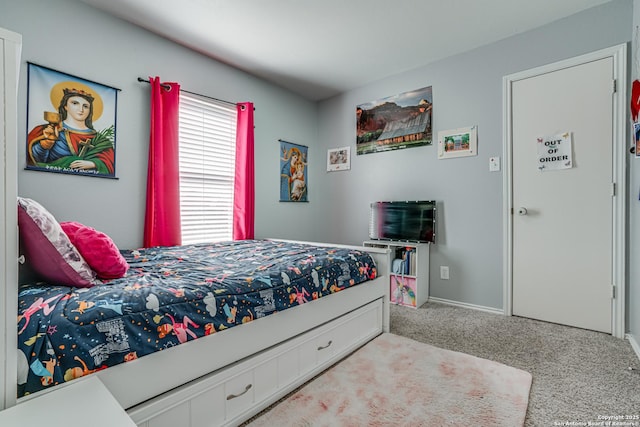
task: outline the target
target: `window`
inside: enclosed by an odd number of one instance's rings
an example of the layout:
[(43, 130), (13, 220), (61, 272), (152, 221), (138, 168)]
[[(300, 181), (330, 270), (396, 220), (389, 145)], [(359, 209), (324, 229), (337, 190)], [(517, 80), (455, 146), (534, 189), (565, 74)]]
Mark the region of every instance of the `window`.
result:
[(209, 98), (182, 91), (180, 97), (179, 128), (179, 143), (180, 195), (182, 243), (185, 244), (231, 240), (233, 236), (233, 211), (236, 125), (236, 107)]

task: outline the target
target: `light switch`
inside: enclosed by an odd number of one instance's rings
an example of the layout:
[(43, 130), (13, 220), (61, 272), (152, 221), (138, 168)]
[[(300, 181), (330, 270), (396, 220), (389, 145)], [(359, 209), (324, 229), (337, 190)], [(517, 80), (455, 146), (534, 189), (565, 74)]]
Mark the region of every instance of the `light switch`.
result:
[(500, 157), (490, 157), (489, 160), (489, 170), (492, 172), (500, 171)]

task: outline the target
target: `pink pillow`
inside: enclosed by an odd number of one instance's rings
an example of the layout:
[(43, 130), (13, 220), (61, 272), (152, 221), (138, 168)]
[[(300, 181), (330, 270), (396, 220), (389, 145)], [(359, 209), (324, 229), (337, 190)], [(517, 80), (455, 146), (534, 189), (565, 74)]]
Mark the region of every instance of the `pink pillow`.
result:
[(28, 263), (40, 277), (54, 285), (65, 285), (75, 287), (91, 287), (100, 283), (95, 274), (64, 232), (54, 216), (38, 203), (30, 199), (18, 197), (18, 222), (21, 244), (21, 248)]
[(63, 222), (59, 224), (80, 253), (100, 279), (116, 279), (124, 276), (128, 270), (129, 266), (113, 241), (106, 234), (84, 225), (77, 222)]

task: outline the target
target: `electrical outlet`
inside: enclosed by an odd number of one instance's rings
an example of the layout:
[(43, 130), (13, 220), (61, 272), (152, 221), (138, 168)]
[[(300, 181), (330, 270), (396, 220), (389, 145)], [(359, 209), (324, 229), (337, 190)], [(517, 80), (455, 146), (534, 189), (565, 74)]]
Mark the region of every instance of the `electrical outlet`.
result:
[(449, 267), (447, 266), (440, 266), (440, 278), (446, 280), (450, 279), (449, 278)]

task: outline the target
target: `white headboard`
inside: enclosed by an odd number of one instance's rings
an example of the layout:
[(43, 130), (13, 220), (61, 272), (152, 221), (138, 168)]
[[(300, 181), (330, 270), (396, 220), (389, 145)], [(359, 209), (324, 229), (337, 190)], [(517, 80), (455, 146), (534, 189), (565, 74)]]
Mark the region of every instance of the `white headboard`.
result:
[(4, 171), (0, 176), (0, 188), (2, 192), (0, 199), (0, 224), (2, 224), (2, 240), (0, 244), (0, 308), (2, 312), (0, 316), (0, 394), (0, 410), (15, 405), (16, 401), (17, 383), (16, 355), (17, 329), (15, 324), (17, 315), (18, 267), (17, 193), (17, 93), (22, 39), (19, 34), (0, 28), (0, 69), (3, 73), (0, 77), (0, 135), (2, 146), (0, 152), (0, 160)]

